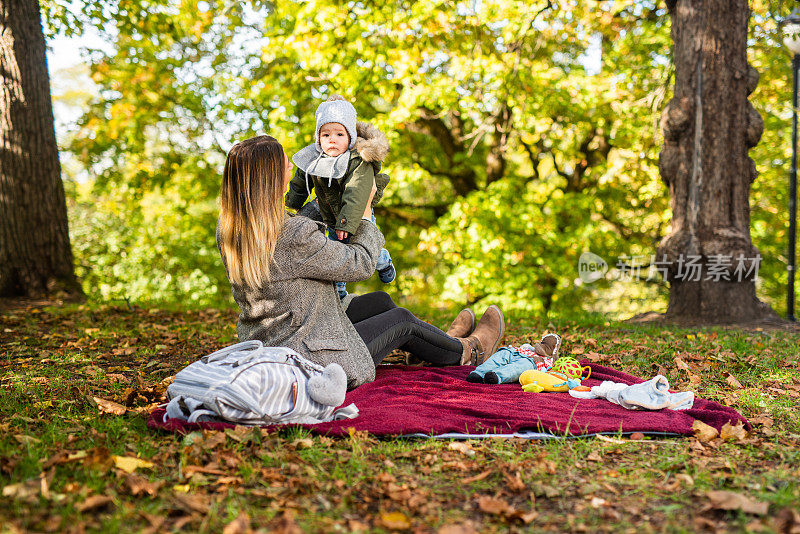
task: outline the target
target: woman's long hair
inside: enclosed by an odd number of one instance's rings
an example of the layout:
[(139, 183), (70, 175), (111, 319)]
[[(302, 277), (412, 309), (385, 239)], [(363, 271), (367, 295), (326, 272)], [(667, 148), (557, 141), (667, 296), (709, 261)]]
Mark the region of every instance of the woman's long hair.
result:
[(220, 250), (228, 268), (229, 277), (233, 283), (258, 288), (269, 280), (270, 266), (285, 217), (284, 201), (284, 184), (285, 163), (283, 147), (271, 136), (258, 136), (236, 144), (228, 154), (224, 169), (219, 205), (220, 217)]

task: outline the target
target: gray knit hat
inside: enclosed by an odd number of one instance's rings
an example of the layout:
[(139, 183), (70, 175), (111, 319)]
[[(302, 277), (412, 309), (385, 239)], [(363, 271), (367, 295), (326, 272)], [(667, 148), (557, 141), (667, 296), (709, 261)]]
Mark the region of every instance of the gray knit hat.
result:
[(319, 140), (319, 133), (322, 126), (329, 123), (339, 123), (343, 125), (349, 134), (350, 141), (348, 149), (352, 149), (356, 142), (357, 138), (356, 126), (357, 116), (356, 111), (352, 104), (343, 99), (339, 100), (337, 99), (324, 102), (320, 104), (315, 113), (316, 123), (315, 139), (317, 148), (321, 153), (322, 149)]

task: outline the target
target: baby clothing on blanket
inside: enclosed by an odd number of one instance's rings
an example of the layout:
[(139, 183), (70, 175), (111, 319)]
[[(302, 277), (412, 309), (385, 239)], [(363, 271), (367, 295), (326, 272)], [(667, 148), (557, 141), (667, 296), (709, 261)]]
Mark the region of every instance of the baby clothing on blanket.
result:
[(642, 383), (631, 385), (609, 381), (604, 381), (598, 386), (591, 387), (590, 391), (582, 391), (570, 390), (569, 394), (575, 398), (584, 399), (602, 398), (631, 410), (659, 410), (663, 409), (684, 410), (691, 409), (694, 402), (694, 393), (690, 391), (670, 393), (668, 380), (663, 375), (657, 375), (651, 379)]
[(500, 383), (516, 383), (523, 372), (530, 369), (546, 372), (553, 366), (553, 358), (541, 355), (535, 352), (533, 346), (526, 343), (519, 347), (512, 346), (502, 347), (483, 363), (476, 368), (466, 379), (471, 382)]

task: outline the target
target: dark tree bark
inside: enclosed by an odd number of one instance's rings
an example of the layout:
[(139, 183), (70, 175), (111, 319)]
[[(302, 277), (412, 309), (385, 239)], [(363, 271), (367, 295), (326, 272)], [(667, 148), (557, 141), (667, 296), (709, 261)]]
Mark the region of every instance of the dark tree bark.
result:
[(754, 280), (761, 257), (751, 241), (749, 195), (751, 185), (757, 174), (754, 163), (748, 156), (749, 149), (757, 144), (763, 131), (763, 120), (747, 99), (758, 82), (758, 73), (746, 62), (746, 41), (750, 11), (746, 0), (669, 0), (668, 5), (672, 21), (673, 56), (676, 69), (674, 97), (667, 106), (662, 117), (664, 144), (659, 163), (660, 174), (669, 187), (672, 200), (672, 231), (658, 246), (657, 258), (665, 268), (671, 286), (667, 319), (705, 323), (736, 323), (778, 318), (771, 308), (756, 298)]
[(64, 292), (69, 296), (78, 296), (82, 294), (74, 272), (68, 232), (64, 188), (61, 180), (45, 52), (45, 41), (41, 24), (38, 0), (0, 0), (0, 73), (3, 83), (0, 95), (0, 297), (36, 297)]

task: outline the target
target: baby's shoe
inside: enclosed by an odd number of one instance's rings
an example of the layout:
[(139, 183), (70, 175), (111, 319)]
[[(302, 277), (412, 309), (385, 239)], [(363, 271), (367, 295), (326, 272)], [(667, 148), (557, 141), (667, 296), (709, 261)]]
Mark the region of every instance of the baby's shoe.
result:
[(338, 293), (340, 300), (345, 298), (348, 294), (347, 290), (346, 289), (346, 283), (344, 282), (335, 282), (334, 284)]
[(545, 334), (541, 339), (541, 340), (533, 345), (532, 350), (537, 354), (544, 357), (550, 358), (554, 361), (558, 356), (558, 351), (560, 347), (561, 339), (557, 334), (552, 333), (550, 334)]
[(472, 371), (467, 377), (467, 381), (471, 383), (484, 383), (484, 377), (478, 373), (474, 371)]
[(377, 271), (380, 279), (383, 283), (387, 284), (392, 282), (396, 277), (396, 271), (391, 260), (387, 266)]
[(484, 383), (489, 384), (498, 384), (500, 383), (500, 379), (498, 375), (494, 372), (490, 371), (485, 374), (483, 379)]

